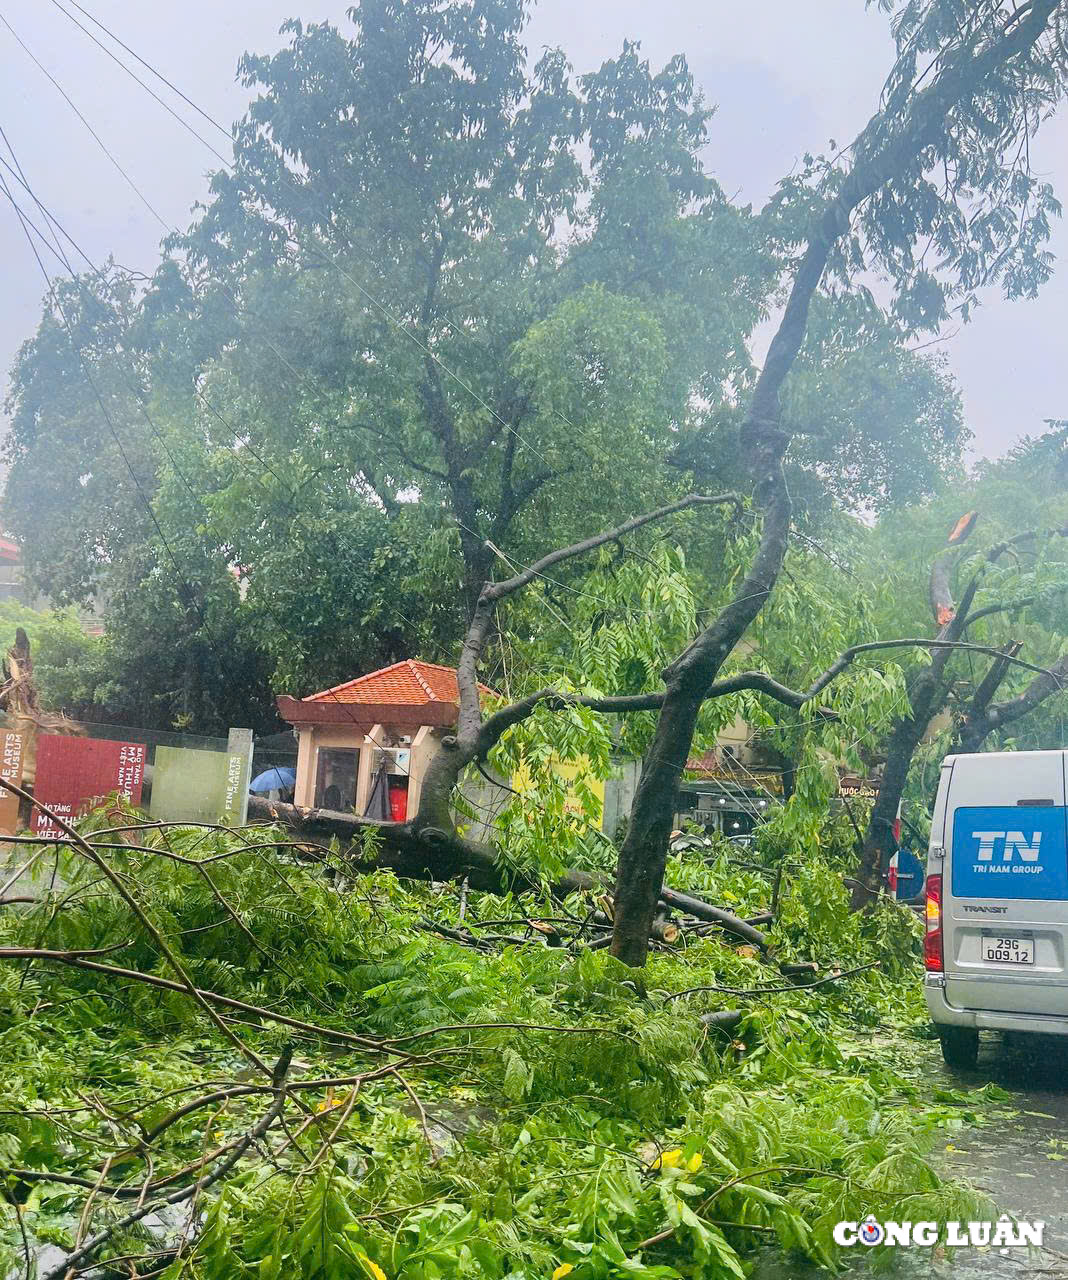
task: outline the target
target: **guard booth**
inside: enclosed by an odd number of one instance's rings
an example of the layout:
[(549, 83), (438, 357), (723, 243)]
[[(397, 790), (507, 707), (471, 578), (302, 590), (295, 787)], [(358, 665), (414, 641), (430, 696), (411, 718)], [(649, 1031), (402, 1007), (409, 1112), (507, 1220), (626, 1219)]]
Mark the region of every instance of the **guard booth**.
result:
[[(459, 697), (456, 669), (410, 658), (301, 699), (282, 694), (277, 700), (279, 713), (295, 730), (298, 742), (294, 803), (300, 807), (329, 809), (401, 822), (416, 812), (422, 783), (431, 760), (441, 748), (441, 740), (456, 728)], [(493, 692), (480, 686), (483, 695)]]

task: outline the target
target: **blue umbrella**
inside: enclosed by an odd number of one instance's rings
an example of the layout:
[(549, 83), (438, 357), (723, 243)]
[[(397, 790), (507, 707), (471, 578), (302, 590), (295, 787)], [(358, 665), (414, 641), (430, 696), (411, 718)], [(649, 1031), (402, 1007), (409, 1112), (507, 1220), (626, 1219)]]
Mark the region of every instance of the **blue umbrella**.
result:
[(257, 776), (250, 784), (250, 793), (266, 793), (272, 791), (290, 791), (294, 789), (296, 780), (296, 768), (282, 767), (275, 767), (267, 770)]

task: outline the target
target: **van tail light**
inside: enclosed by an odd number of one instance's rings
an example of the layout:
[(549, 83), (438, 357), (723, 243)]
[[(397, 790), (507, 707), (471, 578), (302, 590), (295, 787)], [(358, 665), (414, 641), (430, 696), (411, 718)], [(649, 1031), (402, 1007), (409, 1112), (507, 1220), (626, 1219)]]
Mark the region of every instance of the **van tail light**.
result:
[(942, 874), (932, 874), (927, 877), (925, 914), (926, 930), (924, 941), (924, 959), (926, 972), (943, 972), (942, 895)]

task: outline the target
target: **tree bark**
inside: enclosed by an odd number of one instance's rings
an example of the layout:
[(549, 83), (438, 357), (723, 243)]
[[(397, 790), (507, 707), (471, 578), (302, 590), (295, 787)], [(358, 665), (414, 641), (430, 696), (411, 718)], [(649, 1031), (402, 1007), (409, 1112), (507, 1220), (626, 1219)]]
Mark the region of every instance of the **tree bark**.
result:
[(934, 705), (936, 689), (915, 688), (912, 714), (897, 721), (889, 739), (886, 762), (879, 791), (871, 812), (861, 851), (860, 863), (851, 894), (851, 908), (857, 910), (868, 904), (879, 892), (884, 874), (894, 850), (893, 828), (904, 791), (913, 757), (931, 719), (930, 708)]
[[(360, 845), (367, 832), (373, 835), (374, 854), (366, 853), (354, 868), (346, 859), (345, 869), (390, 870), (402, 878), (442, 881), (467, 879), (473, 889), (496, 893), (537, 889), (540, 883), (517, 872), (503, 873), (493, 847), (466, 840), (455, 833), (450, 816), (447, 826), (435, 827), (430, 822), (386, 823), (325, 809), (306, 809), (250, 795), (248, 817), (253, 821), (280, 823), (293, 833), (295, 840), (324, 845), (335, 838), (346, 848)], [(565, 872), (551, 887), (558, 896), (599, 886), (597, 879), (587, 873), (575, 870)]]
[[(948, 578), (944, 591), (934, 587), (938, 566), (946, 561), (943, 554), (936, 559), (932, 568), (931, 606), (940, 629), (935, 643), (947, 645), (935, 649), (929, 665), (916, 673), (908, 685), (909, 713), (899, 718), (890, 734), (882, 782), (869, 819), (856, 879), (851, 892), (851, 908), (856, 911), (870, 904), (881, 890), (883, 874), (894, 851), (893, 829), (915, 753), (933, 717), (944, 707), (948, 690), (944, 677), (946, 666), (953, 652), (952, 645), (958, 643), (970, 623), (969, 612), (981, 579), (982, 569), (972, 577), (963, 593), (959, 607), (954, 608), (948, 593)], [(1001, 554), (1001, 548), (995, 546), (986, 558), (990, 563)]]
[[(1068, 655), (1064, 655), (1049, 671), (1036, 676), (1018, 696), (1003, 703), (990, 705), (990, 699), (998, 684), (993, 685), (984, 701), (980, 702), (978, 694), (958, 731), (955, 749), (961, 752), (979, 752), (990, 732), (1014, 722), (1027, 714), (1049, 698), (1068, 689)], [(1002, 679), (1011, 656), (1008, 652), (1000, 668), (997, 659), (988, 674), (988, 680), (1000, 669)], [(1014, 654), (1019, 646), (1015, 645), (1011, 648)]]
[(612, 954), (630, 966), (643, 966), (662, 885), (679, 782), (693, 738), (701, 697), (674, 697), (663, 707), (632, 806), (628, 828), (618, 862), (614, 895), (615, 909)]
[(983, 742), (993, 727), (990, 705), (994, 696), (1008, 672), (1010, 664), (1009, 659), (1019, 653), (1022, 646), (1020, 642), (1014, 641), (1005, 647), (1005, 656), (994, 660), (969, 702), (968, 706), (957, 727), (952, 750), (956, 753), (974, 753), (980, 750)]

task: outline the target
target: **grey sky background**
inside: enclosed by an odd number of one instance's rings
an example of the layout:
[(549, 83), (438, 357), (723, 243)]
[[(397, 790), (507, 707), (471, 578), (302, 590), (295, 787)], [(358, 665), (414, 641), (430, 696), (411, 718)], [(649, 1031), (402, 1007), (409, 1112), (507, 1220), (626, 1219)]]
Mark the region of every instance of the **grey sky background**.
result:
[[(624, 38), (640, 39), (644, 53), (658, 64), (682, 50), (716, 113), (705, 162), (729, 194), (759, 207), (806, 150), (819, 151), (849, 139), (871, 114), (893, 50), (884, 16), (859, 0), (769, 0), (748, 7), (706, 0), (540, 0), (526, 38), (533, 58), (544, 45), (561, 45), (580, 72), (618, 51)], [(56, 91), (0, 23), (0, 120), (39, 196), (96, 263), (111, 254), (124, 265), (148, 272), (155, 266), (161, 230)], [(47, 0), (2, 0), (0, 12), (74, 101), (170, 226), (186, 227), (193, 203), (204, 196), (213, 157)], [(1068, 417), (1068, 369), (1063, 332), (1068, 300), (1068, 229), (1060, 224), (1051, 246), (1058, 259), (1058, 272), (1037, 301), (1010, 303), (992, 295), (970, 323), (941, 344), (962, 389), (978, 455), (997, 456), (1023, 435), (1041, 432), (1045, 417)], [(271, 51), (281, 44), (277, 28), (289, 16), (347, 24), (344, 0), (187, 0), (180, 6), (153, 0), (86, 0), (85, 7), (225, 125), (242, 113), (249, 94), (235, 80), (236, 61), (244, 50)], [(0, 198), (0, 367), (5, 377), (20, 342), (34, 332), (45, 286), (11, 207)], [(1068, 109), (1048, 125), (1032, 156), (1068, 203)], [(225, 141), (185, 108), (183, 114), (226, 154)]]

